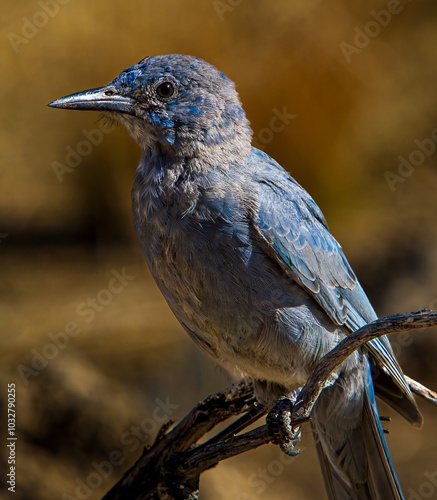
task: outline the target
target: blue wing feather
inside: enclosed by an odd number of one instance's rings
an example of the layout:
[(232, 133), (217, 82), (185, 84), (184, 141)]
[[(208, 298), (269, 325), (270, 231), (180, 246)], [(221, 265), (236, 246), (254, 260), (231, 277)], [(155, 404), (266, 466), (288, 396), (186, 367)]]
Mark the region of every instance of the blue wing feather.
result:
[[(254, 149), (253, 160), (262, 164), (263, 168), (257, 170), (257, 182), (263, 187), (258, 190), (258, 209), (255, 227), (266, 252), (281, 265), (285, 272), (309, 292), (332, 320), (339, 325), (343, 325), (351, 332), (378, 318), (376, 314), (345, 256), (341, 247), (329, 231), (327, 224), (321, 211), (310, 196), (288, 173), (266, 154)], [(411, 421), (420, 425), (421, 417), (409, 387), (393, 354), (388, 339), (383, 337), (367, 343), (367, 348), (379, 367), (392, 378), (395, 383), (401, 390), (401, 398), (405, 396), (409, 401), (408, 410), (402, 414)]]

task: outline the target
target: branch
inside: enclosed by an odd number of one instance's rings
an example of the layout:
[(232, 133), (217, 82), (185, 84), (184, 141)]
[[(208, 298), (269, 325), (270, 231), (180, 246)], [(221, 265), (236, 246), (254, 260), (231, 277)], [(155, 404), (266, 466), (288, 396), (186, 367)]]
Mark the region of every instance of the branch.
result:
[(424, 386), (418, 382), (405, 375), (403, 375), (409, 385), (412, 392), (421, 397), (425, 399), (429, 402), (433, 404), (437, 405), (437, 393), (428, 388)]
[[(210, 396), (196, 406), (174, 427), (170, 430), (171, 422), (162, 427), (153, 444), (146, 448), (136, 464), (128, 470), (117, 484), (104, 496), (104, 500), (135, 499), (194, 499), (198, 497), (199, 479), (202, 472), (217, 465), (220, 461), (254, 449), (272, 441), (266, 424), (241, 435), (235, 435), (265, 414), (266, 410), (261, 406), (256, 404), (252, 387), (243, 382), (221, 393)], [(437, 311), (422, 310), (414, 313), (394, 315), (374, 321), (348, 336), (331, 351), (321, 359), (299, 394), (299, 403), (291, 423), (294, 429), (307, 421), (320, 394), (334, 372), (344, 360), (365, 343), (380, 336), (412, 330), (437, 326)], [(242, 413), (246, 413), (223, 431), (205, 443), (195, 446), (202, 437), (219, 423)], [(409, 377), (405, 377), (413, 392), (437, 405), (437, 394)]]
[[(143, 454), (134, 466), (126, 472), (120, 481), (104, 496), (104, 500), (127, 499), (145, 499), (164, 498), (162, 490), (166, 490), (166, 479), (169, 475), (171, 468), (171, 458), (185, 452), (220, 422), (249, 410), (255, 405), (255, 401), (252, 387), (240, 382), (238, 386), (231, 386), (227, 391), (212, 395), (196, 405), (174, 428), (168, 431), (169, 423), (163, 426), (154, 442), (150, 447), (146, 447)], [(196, 486), (195, 482), (186, 487), (186, 491), (179, 491), (184, 496), (178, 496), (174, 498), (189, 498), (198, 487), (198, 477)]]
[[(312, 409), (321, 392), (328, 383), (333, 372), (355, 351), (364, 344), (376, 338), (386, 335), (419, 329), (429, 328), (437, 325), (437, 311), (431, 311), (427, 308), (416, 312), (397, 314), (375, 320), (349, 335), (332, 350), (322, 358), (300, 392), (299, 399), (299, 408), (295, 414), (297, 422), (309, 420)], [(433, 403), (437, 401), (437, 394), (408, 377), (407, 381), (415, 393)]]

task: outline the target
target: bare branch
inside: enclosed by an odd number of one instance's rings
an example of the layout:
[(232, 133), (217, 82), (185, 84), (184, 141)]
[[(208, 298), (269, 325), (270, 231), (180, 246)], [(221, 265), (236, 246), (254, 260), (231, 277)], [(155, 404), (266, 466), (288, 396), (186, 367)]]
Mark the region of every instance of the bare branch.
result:
[[(166, 484), (171, 482), (171, 458), (187, 451), (208, 432), (218, 424), (231, 417), (250, 410), (255, 403), (252, 388), (241, 382), (224, 392), (212, 395), (196, 405), (175, 427), (169, 430), (167, 423), (162, 427), (152, 446), (145, 449), (143, 454), (134, 466), (124, 474), (123, 478), (104, 496), (105, 500), (111, 500), (127, 498), (132, 499), (144, 499), (165, 498)], [(190, 481), (185, 489), (179, 491), (177, 498), (192, 498), (196, 490), (196, 481)], [(178, 486), (189, 481), (181, 481)], [(170, 494), (169, 498), (173, 498)]]
[[(334, 371), (354, 352), (365, 343), (382, 336), (391, 334), (437, 326), (437, 312), (424, 309), (417, 312), (398, 314), (375, 320), (349, 335), (332, 350), (322, 358), (305, 384), (299, 396), (298, 407), (294, 415), (293, 421), (299, 422), (307, 420), (321, 392), (328, 383)], [(414, 381), (412, 390), (419, 391), (419, 386), (427, 391), (420, 390), (420, 395), (431, 401), (433, 392)], [(428, 398), (423, 394), (428, 393)]]
[(405, 375), (405, 378), (409, 385), (413, 393), (425, 399), (429, 402), (437, 405), (437, 393), (434, 391), (428, 388), (416, 381)]
[[(210, 396), (192, 409), (173, 429), (168, 423), (162, 427), (152, 445), (144, 450), (143, 454), (137, 462), (105, 496), (104, 500), (127, 499), (194, 499), (198, 497), (199, 479), (202, 472), (217, 465), (220, 461), (256, 448), (271, 441), (267, 425), (262, 425), (253, 430), (241, 435), (235, 435), (265, 413), (265, 409), (256, 404), (252, 388), (243, 382), (223, 392)], [(399, 314), (376, 320), (348, 336), (320, 361), (299, 394), (298, 403), (292, 419), (292, 427), (296, 428), (309, 419), (312, 410), (321, 392), (334, 372), (344, 360), (365, 343), (380, 336), (412, 330), (437, 326), (437, 311), (422, 310), (417, 312), (406, 314)], [(197, 442), (219, 423), (229, 418), (246, 412), (250, 412), (205, 443), (195, 446)], [(437, 394), (410, 378), (405, 377), (413, 392), (437, 405)]]

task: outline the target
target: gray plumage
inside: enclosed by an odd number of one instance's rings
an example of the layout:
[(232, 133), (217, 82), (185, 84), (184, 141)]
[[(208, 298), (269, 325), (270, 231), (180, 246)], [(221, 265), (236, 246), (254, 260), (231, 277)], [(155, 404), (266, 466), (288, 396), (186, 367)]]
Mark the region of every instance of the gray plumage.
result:
[[(251, 146), (251, 131), (233, 84), (225, 75), (204, 61), (190, 56), (168, 55), (147, 58), (124, 71), (107, 86), (67, 96), (51, 103), (54, 107), (103, 110), (124, 124), (143, 151), (132, 193), (135, 228), (151, 273), (173, 312), (189, 335), (205, 353), (236, 376), (253, 379), (259, 400), (270, 402), (303, 384), (320, 358), (351, 332), (377, 317), (339, 245), (330, 233), (320, 210), (305, 190), (269, 156)], [(312, 426), (329, 497), (339, 499), (396, 499), (402, 496), (379, 421), (373, 389), (416, 427), (421, 425), (421, 416), (386, 338), (373, 341), (342, 364), (331, 386), (325, 389), (314, 410)]]

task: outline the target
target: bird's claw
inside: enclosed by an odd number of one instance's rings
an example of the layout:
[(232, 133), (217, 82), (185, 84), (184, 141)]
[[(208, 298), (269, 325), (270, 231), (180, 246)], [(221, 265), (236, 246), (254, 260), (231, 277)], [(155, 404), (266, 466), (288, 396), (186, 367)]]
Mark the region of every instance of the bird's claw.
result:
[(293, 412), (296, 400), (296, 393), (292, 393), (291, 395), (282, 397), (277, 401), (272, 409), (266, 417), (266, 421), (272, 442), (279, 445), (282, 451), (289, 456), (297, 456), (301, 451), (300, 449), (295, 450), (295, 447), (301, 437), (301, 426), (292, 426), (291, 424)]

